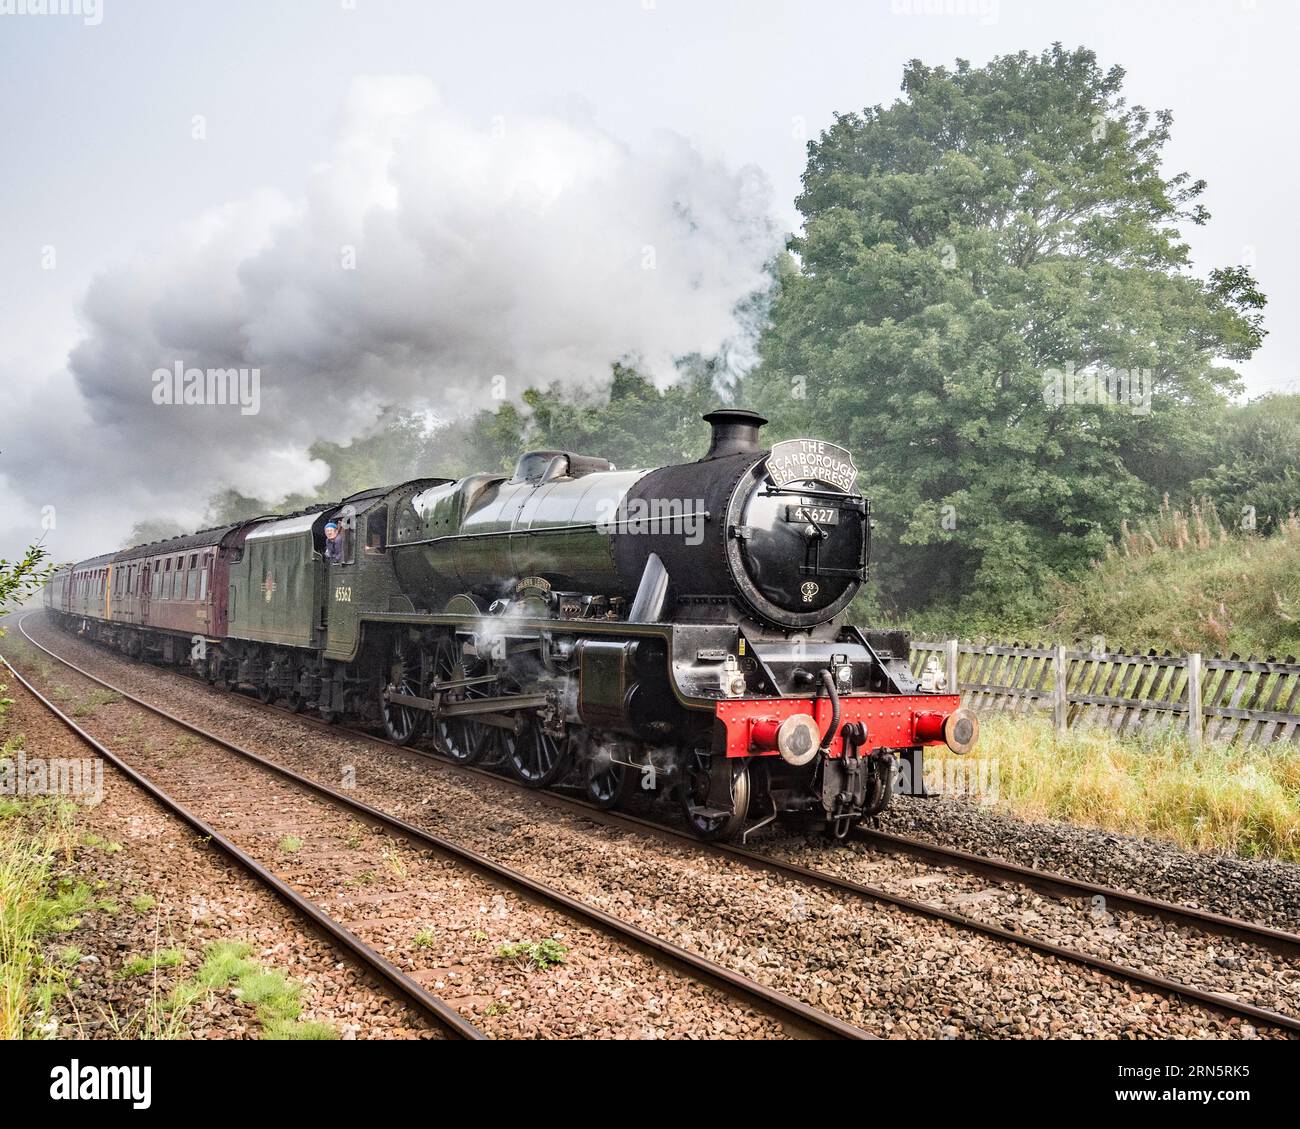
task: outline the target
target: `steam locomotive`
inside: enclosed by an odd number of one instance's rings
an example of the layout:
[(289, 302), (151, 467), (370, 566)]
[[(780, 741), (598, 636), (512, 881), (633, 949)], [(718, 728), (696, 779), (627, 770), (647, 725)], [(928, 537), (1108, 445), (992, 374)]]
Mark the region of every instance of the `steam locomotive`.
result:
[[(511, 475), (482, 473), (457, 480), (425, 479), (375, 489), (289, 516), (266, 516), (87, 560), (55, 574), (44, 594), (54, 619), (142, 660), (187, 666), (217, 686), (253, 689), (262, 700), (379, 726), (399, 746), (426, 739), (454, 762), (497, 764), (531, 787), (576, 783), (600, 806), (615, 806), (639, 790), (677, 798), (689, 827), (703, 839), (742, 838), (778, 818), (822, 825), (835, 837), (882, 810), (894, 792), (921, 790), (923, 748), (941, 743), (961, 754), (977, 739), (977, 721), (931, 667), (918, 681), (908, 666), (908, 638), (902, 632), (861, 630), (844, 622), (846, 610), (867, 577), (871, 515), (850, 452), (819, 439), (760, 444), (761, 415), (722, 408), (703, 417), (712, 430), (710, 447), (698, 461), (650, 470), (618, 470), (605, 459), (552, 449), (525, 453)], [(342, 528), (342, 551), (326, 559), (326, 523)]]

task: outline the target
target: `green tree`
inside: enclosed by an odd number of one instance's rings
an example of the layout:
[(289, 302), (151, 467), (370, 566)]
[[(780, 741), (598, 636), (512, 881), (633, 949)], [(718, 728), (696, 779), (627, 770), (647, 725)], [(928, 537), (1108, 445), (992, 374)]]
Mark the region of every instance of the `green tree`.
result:
[(661, 390), (632, 367), (615, 363), (608, 388), (588, 391), (568, 389), (557, 383), (543, 389), (531, 388), (522, 393), (523, 408), (508, 404), (493, 412), (482, 411), (469, 422), (462, 435), (463, 453), (478, 459), (473, 469), (508, 470), (524, 450), (551, 448), (604, 457), (621, 468), (652, 467), (699, 458), (707, 447), (707, 433), (700, 416), (720, 404), (718, 361), (691, 357), (680, 366), (681, 379)]
[[(28, 547), (22, 557), (14, 561), (0, 558), (0, 614), (6, 614), (23, 604), (40, 589), (49, 578), (56, 567), (49, 560), (49, 554), (42, 544), (38, 543)], [(3, 628), (0, 628), (0, 638), (4, 633)]]
[[(38, 543), (28, 547), (23, 556), (15, 561), (0, 558), (0, 615), (7, 614), (23, 604), (40, 589), (54, 571), (54, 565), (48, 561), (48, 552)], [(5, 697), (6, 685), (0, 683), (0, 718), (5, 714), (13, 700)], [(4, 627), (0, 625), (0, 639), (5, 635)]]
[[(1208, 452), (1208, 432), (1238, 378), (1223, 362), (1249, 357), (1262, 341), (1262, 297), (1246, 269), (1230, 268), (1195, 277), (1179, 225), (1206, 223), (1201, 182), (1161, 171), (1172, 116), (1126, 104), (1122, 69), (1101, 70), (1091, 50), (1047, 50), (997, 58), (983, 68), (906, 65), (899, 102), (841, 116), (812, 144), (799, 203), (805, 232), (791, 243), (798, 262), (786, 264), (751, 395), (787, 435), (806, 431), (842, 442), (860, 455), (878, 520), (876, 554), (881, 598), (894, 610), (965, 601), (966, 610), (995, 612), (1039, 601), (1049, 579), (1098, 557), (1123, 518), (1152, 510), (1165, 477), (1185, 472)], [(1051, 402), (1052, 372), (1086, 374), (1109, 369), (1151, 372), (1151, 408)]]
[(1228, 411), (1217, 434), (1214, 464), (1191, 485), (1191, 494), (1208, 496), (1214, 503), (1224, 524), (1246, 529), (1245, 518), (1253, 515), (1255, 532), (1273, 534), (1292, 512), (1300, 512), (1300, 395), (1269, 395)]

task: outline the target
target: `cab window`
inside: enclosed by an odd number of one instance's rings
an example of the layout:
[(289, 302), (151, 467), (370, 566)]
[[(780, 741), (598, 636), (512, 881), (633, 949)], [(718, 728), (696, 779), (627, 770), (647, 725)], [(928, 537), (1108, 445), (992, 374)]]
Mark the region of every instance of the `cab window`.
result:
[(387, 517), (388, 513), (386, 506), (382, 506), (368, 514), (366, 524), (365, 551), (369, 553), (376, 553), (383, 552), (386, 548)]
[(346, 522), (339, 518), (339, 529), (338, 538), (341, 543), (342, 549), (338, 565), (353, 565), (355, 558), (355, 546), (356, 538), (354, 524), (355, 520)]

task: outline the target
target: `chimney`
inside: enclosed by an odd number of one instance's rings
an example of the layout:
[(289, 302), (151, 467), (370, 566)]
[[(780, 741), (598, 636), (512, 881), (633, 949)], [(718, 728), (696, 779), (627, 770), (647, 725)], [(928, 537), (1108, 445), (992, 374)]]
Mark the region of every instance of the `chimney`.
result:
[(763, 450), (759, 442), (759, 429), (769, 421), (757, 413), (744, 409), (717, 409), (703, 416), (703, 420), (711, 425), (712, 431), (710, 446), (702, 461), (740, 453), (757, 454)]

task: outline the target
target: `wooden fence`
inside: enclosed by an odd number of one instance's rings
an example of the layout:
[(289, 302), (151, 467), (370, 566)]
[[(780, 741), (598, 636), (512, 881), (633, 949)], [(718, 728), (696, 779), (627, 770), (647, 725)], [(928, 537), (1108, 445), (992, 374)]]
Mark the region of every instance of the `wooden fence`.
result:
[(1051, 711), (1058, 731), (1080, 723), (1107, 727), (1122, 737), (1150, 724), (1185, 727), (1190, 744), (1199, 749), (1202, 740), (1218, 742), (1245, 741), (1249, 742), (1300, 741), (1300, 666), (1297, 662), (1168, 654), (1126, 654), (1070, 649), (1065, 646), (946, 641), (913, 641), (911, 659), (918, 674), (933, 657), (947, 676), (948, 686), (959, 688), (965, 704), (981, 712)]

